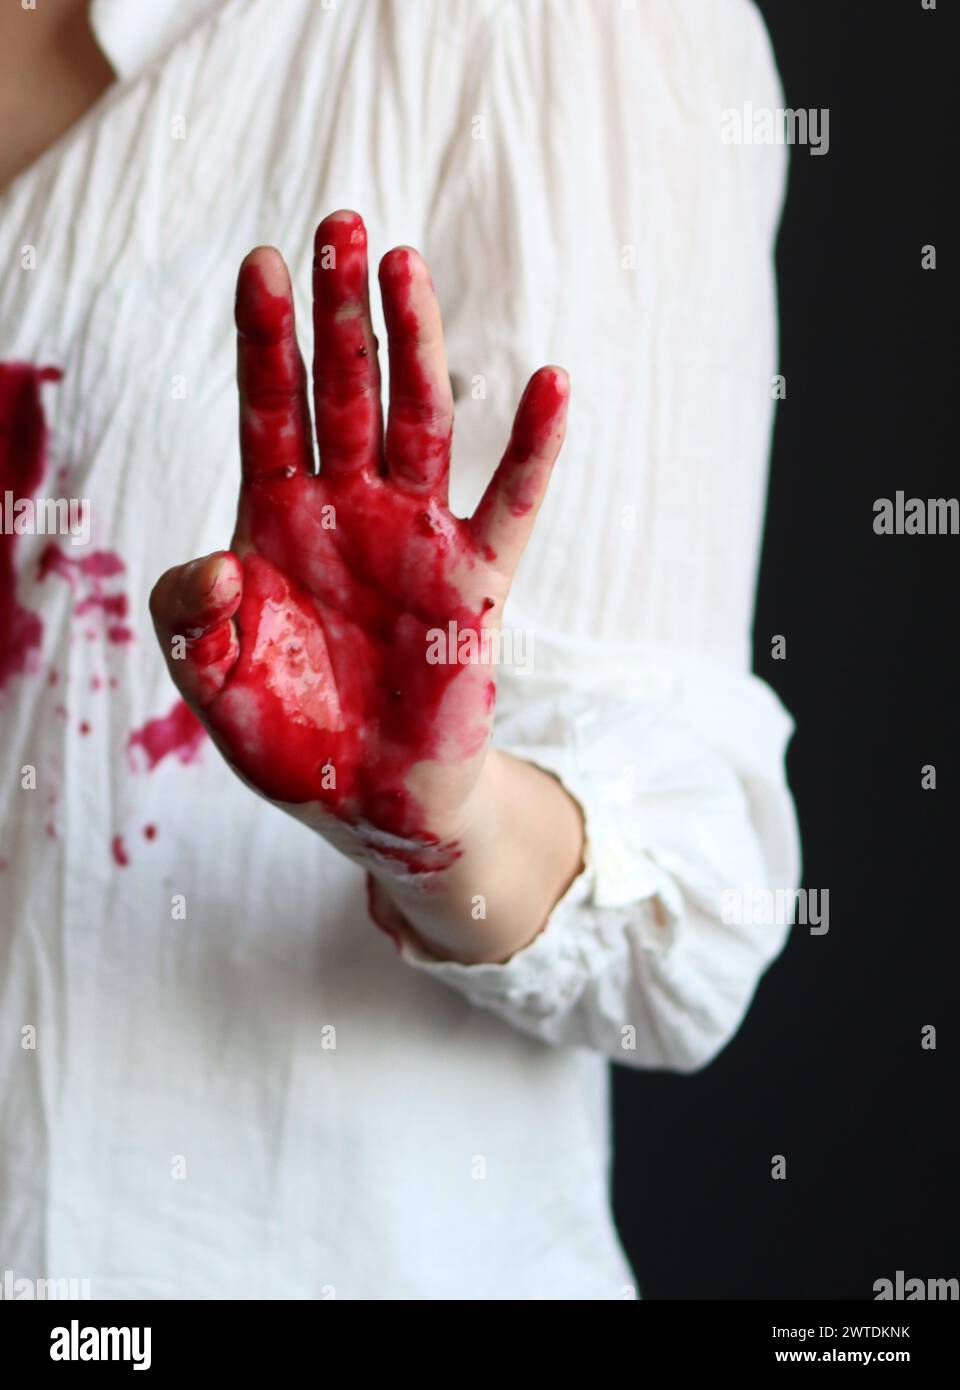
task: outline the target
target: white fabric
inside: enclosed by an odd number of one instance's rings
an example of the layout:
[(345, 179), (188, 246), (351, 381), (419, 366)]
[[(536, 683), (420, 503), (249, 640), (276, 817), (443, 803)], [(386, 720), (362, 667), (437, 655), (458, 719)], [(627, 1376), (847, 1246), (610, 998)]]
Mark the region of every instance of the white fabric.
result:
[[(36, 266), (0, 281), (4, 357), (62, 366), (63, 382), (44, 386), (54, 470), (66, 466), (69, 494), (92, 499), (94, 546), (120, 552), (138, 640), (124, 647), (86, 638), (62, 578), (34, 579), (43, 537), (18, 541), (23, 601), (44, 620), (43, 664), (3, 692), (0, 989), (0, 1264), (25, 1277), (89, 1277), (95, 1297), (622, 1298), (634, 1285), (608, 1212), (607, 1055), (632, 1065), (687, 1069), (706, 1063), (734, 1032), (784, 929), (724, 925), (719, 895), (742, 884), (792, 887), (797, 871), (796, 831), (782, 763), (791, 723), (772, 694), (748, 673), (751, 618), (771, 421), (776, 329), (771, 254), (784, 177), (783, 150), (721, 143), (722, 108), (781, 104), (763, 24), (745, 0), (576, 0), (232, 1), (215, 5), (122, 6), (97, 0), (94, 20), (122, 79), (103, 101), (0, 197), (4, 244), (36, 246)], [(506, 965), (465, 967), (395, 952), (367, 918), (362, 875), (304, 828), (245, 791), (207, 743), (198, 761), (134, 771), (125, 752), (129, 733), (176, 699), (149, 629), (145, 598), (160, 571), (229, 540), (238, 478), (231, 302), (238, 261), (258, 241), (279, 244), (292, 267), (307, 352), (312, 228), (323, 214), (343, 205), (364, 213), (374, 254), (408, 241), (426, 253), (440, 294), (458, 397), (453, 506), (470, 508), (499, 456), (524, 379), (541, 362), (562, 362), (574, 379), (569, 436), (507, 612), (507, 626), (536, 631), (535, 671), (502, 674), (497, 742), (561, 775), (586, 809), (590, 862), (540, 938)], [(38, 766), (38, 791), (20, 790), (23, 764)], [(117, 833), (130, 852), (124, 868), (110, 854)]]

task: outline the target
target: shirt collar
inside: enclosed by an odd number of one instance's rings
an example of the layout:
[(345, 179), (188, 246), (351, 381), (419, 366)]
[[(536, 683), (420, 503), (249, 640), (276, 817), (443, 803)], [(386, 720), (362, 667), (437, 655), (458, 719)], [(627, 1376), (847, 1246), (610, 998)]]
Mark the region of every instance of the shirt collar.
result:
[(224, 0), (150, 0), (149, 4), (133, 3), (129, 0), (93, 0), (90, 15), (91, 24), (98, 43), (120, 80), (131, 79), (160, 57), (192, 27), (222, 4)]

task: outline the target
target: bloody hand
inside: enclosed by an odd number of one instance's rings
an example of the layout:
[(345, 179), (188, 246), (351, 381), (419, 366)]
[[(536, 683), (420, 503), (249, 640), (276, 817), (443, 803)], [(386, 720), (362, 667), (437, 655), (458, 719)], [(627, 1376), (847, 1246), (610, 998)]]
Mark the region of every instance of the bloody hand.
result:
[(152, 591), (151, 610), (172, 677), (229, 762), (248, 783), (342, 845), (402, 858), (411, 867), (443, 866), (482, 768), (492, 723), (495, 689), (491, 665), (438, 660), (430, 632), (476, 632), (499, 623), (512, 577), (561, 446), (569, 387), (564, 371), (546, 366), (533, 375), (521, 400), (507, 450), (472, 518), (457, 518), (446, 505), (453, 408), (438, 306), (427, 267), (415, 250), (397, 247), (380, 264), (380, 281), (389, 345), (390, 399), (386, 433), (382, 425), (379, 363), (370, 320), (365, 227), (355, 213), (339, 212), (321, 222), (315, 237), (313, 393), (320, 471), (314, 471), (305, 371), (296, 341), (290, 280), (278, 251), (259, 247), (240, 266), (236, 305), (242, 482), (232, 548), (167, 572)]

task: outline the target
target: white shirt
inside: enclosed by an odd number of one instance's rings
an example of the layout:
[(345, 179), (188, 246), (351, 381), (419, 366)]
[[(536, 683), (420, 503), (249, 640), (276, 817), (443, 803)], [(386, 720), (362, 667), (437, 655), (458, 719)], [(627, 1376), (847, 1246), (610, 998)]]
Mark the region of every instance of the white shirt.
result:
[[(93, 1297), (624, 1298), (635, 1284), (614, 1232), (608, 1201), (607, 1061), (686, 1070), (706, 1064), (734, 1033), (785, 928), (726, 922), (724, 893), (796, 883), (797, 838), (782, 760), (792, 724), (771, 691), (749, 674), (750, 633), (776, 370), (772, 247), (784, 181), (783, 149), (722, 143), (721, 110), (782, 104), (765, 29), (743, 0), (337, 0), (215, 0), (145, 5), (93, 0), (95, 30), (120, 76), (101, 102), (1, 196), (0, 224), (11, 264), (0, 285), (3, 358), (60, 367), (63, 379), (40, 386), (50, 440), (42, 493), (90, 499), (92, 540), (66, 555), (113, 554), (99, 578), (63, 563), (39, 578), (47, 536), (17, 537), (18, 601), (42, 623), (42, 637), (3, 687), (0, 996), (0, 1262), (19, 1276), (89, 1278)], [(418, 245), (433, 268), (458, 392), (451, 505), (471, 509), (505, 445), (513, 409), (529, 372), (553, 361), (572, 373), (569, 434), (507, 609), (506, 626), (535, 632), (535, 670), (501, 672), (496, 742), (560, 775), (585, 808), (590, 862), (537, 940), (504, 965), (465, 966), (398, 954), (368, 919), (362, 873), (316, 836), (243, 788), (206, 741), (148, 763), (142, 728), (177, 702), (146, 617), (146, 595), (163, 569), (228, 543), (239, 482), (231, 295), (240, 258), (258, 242), (278, 244), (291, 266), (305, 334), (314, 224), (337, 206), (363, 213), (374, 258), (398, 242)]]

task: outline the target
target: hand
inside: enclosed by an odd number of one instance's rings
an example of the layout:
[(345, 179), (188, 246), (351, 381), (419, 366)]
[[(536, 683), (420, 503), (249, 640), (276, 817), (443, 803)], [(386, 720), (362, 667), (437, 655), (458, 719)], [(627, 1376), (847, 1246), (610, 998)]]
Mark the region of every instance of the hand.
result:
[(313, 388), (320, 472), (314, 470), (304, 366), (297, 347), (290, 279), (278, 251), (259, 247), (240, 266), (236, 305), (242, 482), (232, 548), (166, 572), (150, 596), (154, 624), (174, 682), (241, 778), (362, 862), (415, 873), (446, 868), (459, 856), (478, 808), (496, 695), (490, 664), (431, 661), (435, 632), (476, 633), (499, 626), (507, 594), (562, 442), (569, 386), (563, 370), (544, 366), (531, 378), (518, 408), (509, 444), (473, 517), (460, 519), (446, 505), (453, 411), (439, 309), (427, 267), (415, 250), (397, 247), (380, 262), (380, 281), (389, 345), (391, 403), (384, 437), (377, 346), (370, 322), (365, 227), (355, 213), (338, 212), (321, 222), (315, 239)]

